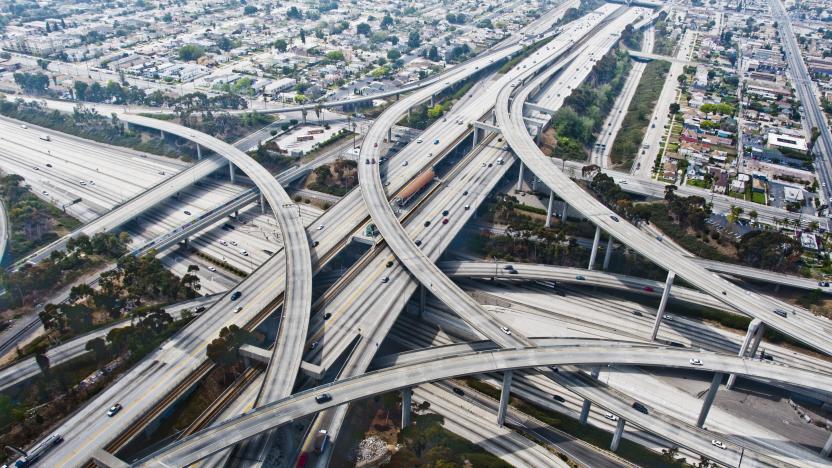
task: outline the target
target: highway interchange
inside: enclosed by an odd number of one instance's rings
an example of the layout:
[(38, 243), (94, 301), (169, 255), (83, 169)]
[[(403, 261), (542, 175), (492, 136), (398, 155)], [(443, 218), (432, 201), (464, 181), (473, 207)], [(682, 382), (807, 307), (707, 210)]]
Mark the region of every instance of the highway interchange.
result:
[[(550, 365), (622, 364), (689, 368), (690, 350), (634, 347), (626, 357), (616, 350), (581, 348), (555, 354), (542, 348), (513, 351), (514, 347), (534, 345), (519, 333), (503, 334), (501, 319), (456, 284), (435, 263), (454, 237), (479, 205), (511, 166), (515, 153), (530, 170), (573, 208), (612, 236), (660, 266), (672, 270), (702, 292), (674, 288), (672, 295), (713, 306), (718, 305), (763, 319), (765, 323), (829, 355), (825, 321), (795, 309), (787, 320), (772, 312), (782, 304), (759, 294), (745, 292), (613, 214), (584, 192), (539, 152), (526, 127), (523, 104), (559, 70), (569, 68), (562, 77), (577, 87), (594, 60), (615, 44), (615, 33), (641, 16), (641, 10), (608, 6), (568, 25), (575, 33), (559, 35), (512, 70), (454, 107), (453, 111), (392, 157), (382, 172), (380, 160), (389, 146), (388, 131), (410, 108), (519, 49), (510, 45), (453, 68), (395, 103), (374, 122), (366, 136), (359, 161), (360, 189), (349, 193), (316, 221), (320, 229), (305, 229), (298, 207), (274, 179), (234, 147), (168, 122), (127, 114), (119, 116), (126, 122), (172, 133), (218, 153), (203, 159), (204, 176), (191, 169), (181, 172), (181, 182), (174, 177), (151, 190), (153, 197), (130, 199), (131, 211), (144, 210), (231, 162), (243, 171), (264, 194), (281, 230), (281, 241), (274, 254), (234, 289), (243, 295), (234, 305), (225, 297), (110, 388), (62, 424), (58, 431), (69, 441), (49, 454), (49, 464), (82, 465), (94, 450), (106, 447), (112, 438), (178, 386), (181, 380), (205, 368), (204, 347), (221, 327), (231, 323), (246, 324), (284, 304), (279, 335), (254, 410), (171, 445), (147, 460), (152, 464), (188, 464), (300, 416), (336, 406), (316, 422), (336, 435), (347, 406), (338, 404), (423, 382), (480, 372)], [(506, 350), (470, 355), (453, 353), (443, 359), (442, 366), (411, 367), (408, 374), (398, 373), (398, 367), (363, 375), (403, 307), (420, 284), (481, 334)], [(577, 370), (556, 375), (556, 380), (588, 399), (652, 433), (663, 433), (683, 447), (727, 464), (737, 463), (741, 447), (715, 448), (699, 429), (681, 426), (673, 418), (654, 413), (650, 419), (631, 409), (624, 394), (601, 385), (589, 384)], [(391, 207), (390, 198), (415, 175), (444, 156), (447, 147), (469, 135), (471, 122), (490, 117), (492, 107), (501, 138), (491, 135), (431, 191), (425, 202), (404, 213)], [(312, 275), (368, 220), (361, 201), (384, 239), (312, 309)], [(699, 370), (733, 373), (826, 390), (832, 388), (825, 374), (714, 353)], [(327, 386), (335, 399), (323, 405), (314, 404), (314, 392), (291, 394), (302, 359), (326, 370), (356, 339), (360, 338), (340, 372), (338, 381)], [(612, 286), (651, 288), (653, 294), (663, 286), (654, 282), (632, 283), (600, 272), (589, 280)], [(518, 264), (519, 278), (567, 280), (574, 272), (524, 271)], [(97, 417), (113, 401), (128, 402), (121, 417), (104, 421)], [(488, 276), (493, 265), (479, 263), (460, 274), (478, 277)], [(115, 228), (124, 221), (98, 219), (85, 233)], [(564, 97), (551, 97), (543, 103), (548, 110), (559, 107)], [(749, 460), (772, 463), (765, 454), (745, 452)], [(581, 34), (588, 34), (587, 43), (572, 47)], [(48, 253), (48, 248), (29, 260), (35, 261)], [(239, 314), (229, 313), (237, 305), (243, 308)], [(306, 352), (314, 341), (314, 352)]]

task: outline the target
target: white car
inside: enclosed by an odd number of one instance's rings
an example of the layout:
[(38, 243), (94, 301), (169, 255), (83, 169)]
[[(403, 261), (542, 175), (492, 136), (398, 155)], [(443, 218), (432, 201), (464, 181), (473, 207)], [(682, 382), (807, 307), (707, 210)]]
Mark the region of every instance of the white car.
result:
[(420, 138), (416, 140), (417, 145), (418, 144), (420, 144), (424, 141)]
[(501, 329), (506, 335), (511, 335), (511, 331), (510, 330), (508, 327), (503, 326)]
[(247, 251), (243, 249), (244, 250), (240, 250), (240, 254), (244, 256), (248, 256), (248, 252)]
[(404, 161), (402, 164), (402, 166), (406, 166), (408, 165), (408, 161)]
[(619, 417), (610, 413), (606, 413), (604, 417), (609, 420), (614, 421), (618, 421), (619, 419)]
[(234, 312), (235, 314), (240, 312), (241, 310), (242, 312), (243, 307), (241, 306), (237, 306), (239, 307), (236, 307)]
[(233, 240), (229, 242), (231, 243), (230, 244), (234, 246), (237, 246), (237, 242)]
[(689, 361), (690, 365), (697, 366), (702, 366), (703, 364), (703, 362), (699, 359), (695, 358), (691, 358)]
[(712, 445), (719, 448), (724, 450), (728, 448), (727, 447), (723, 442), (714, 439), (714, 440), (711, 441)]
[(216, 268), (212, 266), (210, 266), (209, 265), (208, 270), (212, 272), (216, 272)]
[(669, 314), (664, 314), (663, 317), (664, 321), (665, 320), (671, 321), (672, 320), (672, 316), (668, 315)]
[(322, 224), (318, 226), (317, 230), (319, 230), (319, 231), (324, 229), (325, 226)]

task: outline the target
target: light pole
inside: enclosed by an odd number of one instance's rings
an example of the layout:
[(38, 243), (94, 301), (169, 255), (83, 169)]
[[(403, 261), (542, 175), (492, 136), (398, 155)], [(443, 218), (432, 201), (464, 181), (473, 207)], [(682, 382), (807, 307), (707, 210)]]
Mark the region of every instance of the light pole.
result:
[(496, 281), (496, 278), (498, 274), (498, 260), (496, 256), (492, 256), (495, 266), (495, 273), (494, 278)]

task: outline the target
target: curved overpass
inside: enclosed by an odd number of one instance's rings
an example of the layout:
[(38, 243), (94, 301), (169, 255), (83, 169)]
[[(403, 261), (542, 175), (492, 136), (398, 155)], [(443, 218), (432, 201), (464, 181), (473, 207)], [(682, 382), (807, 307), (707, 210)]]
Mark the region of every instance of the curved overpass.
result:
[[(688, 369), (721, 373), (730, 373), (782, 383), (798, 383), (802, 386), (832, 390), (832, 376), (729, 355), (711, 354), (671, 348), (632, 347), (625, 352), (620, 348), (584, 346), (578, 345), (547, 348), (513, 349), (471, 353), (432, 360), (432, 365), (426, 366), (419, 362), (372, 372), (319, 387), (262, 406), (232, 419), (171, 444), (140, 461), (138, 466), (186, 466), (234, 444), (289, 422), (326, 409), (378, 394), (434, 381), (474, 374), (507, 370), (566, 365), (613, 365), (645, 366)], [(650, 432), (662, 434), (681, 446), (714, 460), (736, 467), (743, 450), (727, 442), (728, 449), (722, 450), (711, 445), (714, 434), (663, 418), (656, 414), (645, 415), (634, 411), (632, 416), (627, 418), (627, 422)], [(758, 458), (765, 463), (779, 464), (762, 455), (744, 449), (744, 456), (748, 459)], [(680, 425), (687, 432), (695, 434), (699, 440), (677, 440), (675, 436), (680, 433)], [(314, 398), (324, 392), (333, 397), (330, 401), (320, 404)], [(699, 358), (704, 365), (695, 367), (690, 366), (689, 360), (694, 357)], [(598, 404), (615, 413), (618, 409), (599, 401)]]
[[(515, 93), (516, 88), (507, 86), (501, 90), (496, 107), (497, 122), (507, 142), (521, 160), (546, 186), (599, 227), (655, 264), (678, 275), (695, 287), (715, 297), (722, 302), (749, 316), (763, 320), (766, 324), (826, 354), (832, 354), (832, 345), (828, 338), (831, 328), (828, 321), (814, 317), (804, 312), (794, 312), (784, 319), (773, 311), (779, 307), (775, 301), (748, 292), (700, 266), (631, 224), (601, 203), (571, 180), (537, 147), (526, 128), (523, 113), (524, 105), (533, 91), (537, 89), (561, 67), (547, 67), (549, 63), (539, 63), (525, 71), (522, 78), (523, 87)], [(546, 71), (534, 78), (535, 73)]]
[(129, 123), (168, 132), (208, 148), (243, 170), (260, 190), (272, 209), (281, 232), (286, 260), (283, 312), (271, 362), (267, 374), (262, 397), (275, 399), (290, 394), (301, 362), (311, 309), (312, 289), (312, 268), (310, 248), (298, 207), (272, 175), (250, 157), (238, 149), (209, 135), (171, 122), (134, 115), (121, 115), (121, 119)]

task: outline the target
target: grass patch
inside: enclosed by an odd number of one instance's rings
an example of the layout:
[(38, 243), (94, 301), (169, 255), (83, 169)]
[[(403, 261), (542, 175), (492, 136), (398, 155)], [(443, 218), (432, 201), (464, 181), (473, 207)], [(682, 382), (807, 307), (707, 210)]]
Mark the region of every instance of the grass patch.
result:
[(663, 61), (653, 61), (647, 64), (638, 86), (631, 101), (621, 127), (612, 145), (610, 157), (614, 165), (631, 164), (638, 153), (653, 111), (670, 67), (670, 63)]

